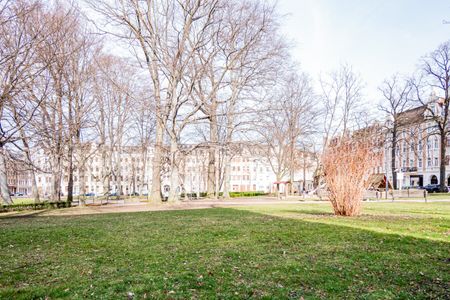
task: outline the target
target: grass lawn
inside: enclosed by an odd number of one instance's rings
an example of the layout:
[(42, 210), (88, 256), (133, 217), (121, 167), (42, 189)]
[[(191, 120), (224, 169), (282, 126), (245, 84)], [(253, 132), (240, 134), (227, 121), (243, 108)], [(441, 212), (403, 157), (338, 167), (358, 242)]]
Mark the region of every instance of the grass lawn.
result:
[(126, 299), (128, 291), (134, 293), (134, 299), (175, 299), (198, 298), (240, 299), (244, 298), (313, 299), (345, 298), (350, 299), (448, 299), (450, 292), (450, 203), (364, 203), (364, 215), (356, 218), (336, 217), (332, 215), (328, 204), (279, 205), (180, 211), (125, 213), (63, 217), (0, 218), (0, 299), (7, 299), (90, 299)]

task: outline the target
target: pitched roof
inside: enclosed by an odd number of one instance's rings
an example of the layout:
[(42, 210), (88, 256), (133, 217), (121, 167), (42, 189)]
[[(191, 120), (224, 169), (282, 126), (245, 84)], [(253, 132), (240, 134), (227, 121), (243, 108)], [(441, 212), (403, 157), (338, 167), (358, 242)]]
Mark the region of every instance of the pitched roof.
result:
[(399, 114), (397, 118), (398, 126), (407, 126), (409, 125), (421, 123), (425, 121), (425, 112), (427, 108), (426, 105), (423, 105), (412, 109), (410, 109)]

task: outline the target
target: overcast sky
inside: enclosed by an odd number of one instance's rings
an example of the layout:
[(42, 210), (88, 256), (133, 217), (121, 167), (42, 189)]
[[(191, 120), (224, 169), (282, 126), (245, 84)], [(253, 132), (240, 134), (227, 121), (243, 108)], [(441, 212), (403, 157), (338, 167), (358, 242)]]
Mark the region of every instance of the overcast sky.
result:
[(342, 63), (349, 63), (361, 74), (367, 87), (366, 95), (370, 101), (379, 101), (380, 97), (376, 89), (383, 79), (397, 72), (404, 74), (411, 74), (416, 68), (419, 58), (434, 49), (441, 43), (450, 39), (450, 25), (443, 24), (443, 20), (450, 20), (450, 1), (438, 0), (279, 0), (278, 6), (280, 14), (287, 14), (282, 21), (283, 31), (286, 36), (293, 41), (294, 47), (291, 52), (293, 56), (300, 64), (301, 68), (317, 79), (320, 73), (336, 68)]

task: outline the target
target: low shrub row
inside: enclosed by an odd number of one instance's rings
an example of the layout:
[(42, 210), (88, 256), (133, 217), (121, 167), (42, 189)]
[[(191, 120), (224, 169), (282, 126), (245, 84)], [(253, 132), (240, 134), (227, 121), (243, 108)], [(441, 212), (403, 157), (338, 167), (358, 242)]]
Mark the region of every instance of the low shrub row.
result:
[(29, 210), (33, 210), (48, 209), (63, 208), (70, 207), (72, 203), (64, 201), (60, 201), (62, 202), (50, 202), (28, 203), (19, 204), (5, 205), (1, 205), (0, 208), (0, 212), (14, 211)]
[[(268, 195), (267, 193), (260, 191), (251, 191), (247, 192), (231, 192), (229, 193), (231, 198), (244, 197), (250, 197), (259, 196)], [(191, 198), (195, 198), (197, 197), (197, 193), (187, 193), (186, 196), (183, 192), (181, 195), (181, 198), (184, 198), (185, 196)], [(200, 192), (200, 197), (206, 197), (208, 193), (204, 192)], [(220, 197), (224, 195), (223, 194), (221, 191), (219, 194)]]
[(267, 193), (260, 191), (251, 191), (247, 192), (230, 192), (230, 196), (231, 198), (242, 197), (247, 197), (262, 196), (267, 195)]
[[(182, 198), (186, 197), (191, 198), (197, 198), (197, 193), (185, 193), (187, 194), (181, 193), (180, 197)], [(200, 197), (206, 197), (207, 193), (205, 192), (200, 192)]]

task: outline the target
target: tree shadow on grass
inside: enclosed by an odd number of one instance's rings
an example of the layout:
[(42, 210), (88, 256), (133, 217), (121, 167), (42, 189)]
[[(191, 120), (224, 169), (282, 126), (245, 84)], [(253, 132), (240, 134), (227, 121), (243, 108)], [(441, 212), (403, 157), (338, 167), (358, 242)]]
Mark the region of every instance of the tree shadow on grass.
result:
[(310, 210), (312, 209), (306, 210), (303, 209), (299, 210), (279, 210), (279, 211), (284, 213), (299, 214), (299, 215), (304, 214), (316, 216), (330, 217), (335, 216), (332, 212), (325, 212), (322, 210)]
[(336, 215), (331, 212), (326, 212), (319, 210), (306, 210), (300, 209), (302, 210), (279, 210), (279, 212), (299, 215), (307, 215), (323, 217), (333, 217), (346, 219), (363, 220), (365, 219), (370, 220), (387, 220), (385, 221), (394, 220), (398, 220), (419, 219), (424, 219), (429, 218), (429, 215), (420, 216), (420, 215), (385, 214), (369, 214), (364, 212), (357, 216), (352, 216), (352, 217)]
[[(293, 219), (230, 208), (200, 210), (127, 213), (78, 216), (37, 217), (33, 219), (16, 219), (0, 236), (0, 264), (4, 276), (0, 277), (0, 298), (71, 298), (75, 290), (79, 298), (126, 298), (126, 292), (132, 291), (136, 298), (207, 298), (240, 299), (244, 298), (313, 299), (394, 299), (448, 299), (450, 287), (448, 243), (392, 234), (381, 233), (337, 224), (314, 223), (303, 219)], [(21, 255), (40, 246), (39, 256)], [(18, 268), (41, 262), (46, 268)], [(29, 284), (22, 287), (21, 282)], [(50, 285), (49, 276), (53, 278)]]
[(37, 217), (44, 213), (49, 211), (51, 209), (39, 209), (41, 210), (36, 210), (18, 211), (12, 214), (10, 213), (0, 214), (0, 220), (13, 219), (30, 218)]

